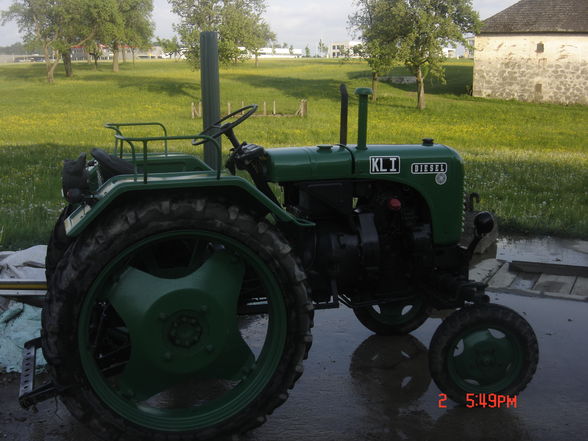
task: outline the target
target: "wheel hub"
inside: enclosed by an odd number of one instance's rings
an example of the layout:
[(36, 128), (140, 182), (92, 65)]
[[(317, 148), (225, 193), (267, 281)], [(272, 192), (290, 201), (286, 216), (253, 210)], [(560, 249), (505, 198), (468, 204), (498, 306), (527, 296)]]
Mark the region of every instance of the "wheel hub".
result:
[(187, 349), (193, 347), (199, 342), (202, 335), (202, 326), (195, 311), (181, 311), (183, 312), (176, 313), (175, 316), (167, 320), (167, 338), (174, 346)]

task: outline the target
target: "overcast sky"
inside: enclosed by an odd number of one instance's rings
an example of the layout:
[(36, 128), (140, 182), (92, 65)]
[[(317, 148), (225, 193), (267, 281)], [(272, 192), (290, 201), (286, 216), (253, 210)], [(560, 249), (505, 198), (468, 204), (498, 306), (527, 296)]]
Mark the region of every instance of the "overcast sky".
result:
[[(326, 43), (352, 39), (347, 28), (347, 19), (354, 9), (354, 0), (266, 0), (267, 10), (265, 16), (280, 43), (285, 42), (297, 48), (303, 49), (307, 44), (314, 53), (320, 39)], [(154, 0), (154, 10), (153, 17), (156, 24), (155, 36), (159, 37), (168, 38), (174, 35), (172, 24), (178, 21), (177, 16), (171, 13), (167, 0)], [(473, 0), (474, 7), (479, 13), (482, 19), (486, 18), (517, 2), (519, 0)], [(10, 45), (21, 40), (17, 27), (13, 22), (0, 27), (0, 46)], [(0, 0), (0, 10), (7, 9), (13, 0)]]

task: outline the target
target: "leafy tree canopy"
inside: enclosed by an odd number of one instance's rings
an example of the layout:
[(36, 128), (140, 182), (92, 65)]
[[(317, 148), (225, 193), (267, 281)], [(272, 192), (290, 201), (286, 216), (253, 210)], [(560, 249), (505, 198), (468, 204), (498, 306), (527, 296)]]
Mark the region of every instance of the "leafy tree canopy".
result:
[(244, 58), (246, 54), (242, 47), (255, 53), (268, 41), (275, 40), (275, 36), (263, 20), (262, 15), (266, 9), (265, 0), (169, 0), (172, 7), (172, 11), (181, 17), (181, 23), (175, 27), (183, 44), (187, 49), (187, 57), (194, 65), (198, 65), (200, 52), (199, 43), (200, 33), (204, 31), (216, 31), (219, 35), (219, 60), (224, 63), (235, 62)]
[(418, 92), (418, 108), (422, 110), (425, 106), (424, 95), (424, 81), (429, 74), (444, 80), (444, 72), (441, 64), (444, 60), (443, 48), (460, 44), (468, 46), (464, 34), (477, 32), (480, 24), (479, 16), (473, 9), (471, 0), (357, 0), (357, 12), (348, 18), (350, 25), (360, 33), (363, 41), (363, 49), (373, 71), (377, 75), (396, 61), (403, 63), (416, 76)]

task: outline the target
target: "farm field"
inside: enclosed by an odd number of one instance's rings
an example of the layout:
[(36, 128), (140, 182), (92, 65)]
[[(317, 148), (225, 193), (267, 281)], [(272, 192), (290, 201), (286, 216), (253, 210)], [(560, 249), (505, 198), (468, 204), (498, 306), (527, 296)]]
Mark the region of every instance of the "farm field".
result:
[[(466, 94), (466, 86), (472, 86), (472, 61), (457, 61), (446, 64), (447, 84), (427, 82), (427, 109), (420, 112), (416, 109), (415, 86), (378, 84), (378, 101), (369, 105), (368, 143), (418, 143), (426, 136), (458, 150), (464, 159), (466, 171), (466, 190), (479, 192), (483, 199), (478, 207), (496, 213), (501, 231), (588, 238), (588, 107), (527, 103), (473, 98)], [(122, 64), (120, 73), (111, 73), (109, 64), (100, 64), (97, 72), (85, 63), (74, 64), (74, 78), (64, 78), (62, 66), (58, 67), (55, 85), (46, 84), (43, 63), (0, 65), (0, 251), (45, 243), (63, 203), (60, 192), (60, 172), (63, 159), (76, 157), (94, 147), (111, 148), (112, 132), (101, 127), (106, 122), (139, 121), (158, 121), (164, 123), (172, 135), (199, 133), (202, 126), (201, 118), (191, 119), (191, 103), (200, 101), (200, 73), (191, 69), (185, 62), (158, 60)], [(356, 61), (342, 64), (336, 60), (301, 59), (272, 61), (262, 60), (257, 68), (250, 62), (221, 69), (221, 109), (226, 112), (228, 101), (234, 110), (243, 104), (266, 102), (269, 113), (275, 100), (278, 113), (295, 113), (301, 99), (308, 100), (308, 117), (267, 117), (251, 118), (236, 129), (239, 139), (269, 147), (337, 143), (339, 134), (339, 83), (345, 83), (351, 93), (355, 87), (370, 87), (371, 81), (367, 64)], [(356, 98), (351, 95), (349, 140), (352, 144), (356, 137)], [(171, 145), (172, 150), (195, 152), (200, 150), (188, 144)]]

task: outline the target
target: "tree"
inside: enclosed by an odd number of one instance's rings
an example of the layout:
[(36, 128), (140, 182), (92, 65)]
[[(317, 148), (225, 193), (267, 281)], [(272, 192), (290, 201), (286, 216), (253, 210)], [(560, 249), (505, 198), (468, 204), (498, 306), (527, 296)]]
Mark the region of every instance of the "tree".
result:
[(258, 25), (253, 27), (248, 44), (248, 48), (254, 56), (255, 60), (255, 66), (258, 67), (258, 61), (259, 53), (260, 49), (276, 39), (276, 35), (271, 30), (269, 26), (265, 21), (261, 21)]
[(310, 58), (311, 56), (310, 49), (308, 45), (306, 45), (305, 50), (305, 56), (306, 58)]
[[(151, 16), (153, 9), (153, 0), (125, 0), (125, 2), (121, 2), (121, 10), (124, 26), (124, 43), (131, 48), (132, 55), (134, 64), (135, 58), (135, 53), (136, 49), (146, 49), (151, 47), (151, 39), (153, 35), (154, 24), (151, 20)], [(127, 51), (123, 51), (123, 61), (125, 52)], [(176, 43), (178, 39), (174, 36)]]
[(177, 57), (181, 54), (182, 48), (178, 39), (176, 35), (171, 39), (161, 39), (159, 38), (156, 40), (156, 44), (162, 47), (163, 52), (171, 57), (173, 56), (177, 62)]
[(51, 84), (54, 80), (54, 71), (60, 60), (59, 52), (57, 46), (62, 36), (61, 31), (62, 18), (63, 14), (61, 4), (54, 0), (20, 0), (12, 3), (8, 10), (2, 12), (2, 25), (9, 21), (16, 21), (20, 32), (24, 34), (24, 41), (28, 44), (38, 44), (42, 47), (47, 71), (47, 81)]
[(323, 43), (322, 39), (320, 39), (318, 45), (318, 51), (320, 56), (320, 54), (324, 54), (326, 55), (328, 51), (328, 47), (327, 45)]
[(469, 46), (464, 37), (465, 33), (474, 33), (479, 29), (480, 21), (477, 13), (473, 9), (471, 0), (357, 0), (358, 11), (349, 18), (350, 25), (361, 33), (361, 37), (368, 53), (384, 65), (390, 60), (399, 60), (415, 75), (417, 82), (417, 107), (421, 110), (425, 108), (424, 81), (430, 75), (444, 81), (444, 71), (441, 63), (445, 60), (442, 49), (459, 43)]
[[(139, 47), (148, 47), (153, 31), (154, 26), (151, 20), (151, 14), (153, 10), (153, 0), (117, 0), (112, 22), (105, 29), (102, 37), (111, 49), (113, 54), (113, 62), (112, 69), (115, 73), (119, 71), (119, 52), (123, 49), (123, 62), (125, 59), (126, 50), (124, 46)], [(134, 58), (134, 49), (133, 51), (133, 60)]]
[(180, 16), (181, 22), (174, 27), (178, 33), (183, 44), (187, 49), (188, 59), (195, 65), (199, 65), (199, 43), (200, 33), (204, 31), (215, 31), (219, 33), (219, 60), (224, 63), (236, 62), (247, 57), (247, 52), (241, 48), (250, 50), (259, 45), (259, 39), (256, 35), (258, 27), (263, 27), (262, 15), (265, 10), (265, 0), (169, 0), (173, 12)]
[[(17, 22), (19, 29), (25, 36), (25, 42), (32, 44), (38, 44), (42, 47), (47, 68), (47, 82), (54, 82), (54, 71), (61, 58), (63, 58), (67, 76), (72, 76), (72, 69), (70, 51), (72, 46), (83, 46), (95, 49), (102, 43), (116, 39), (120, 34), (124, 35), (124, 23), (120, 14), (119, 6), (126, 1), (143, 2), (153, 2), (151, 0), (15, 0), (7, 11), (2, 11), (2, 23), (12, 20)], [(128, 28), (133, 28), (133, 24), (129, 22)]]

